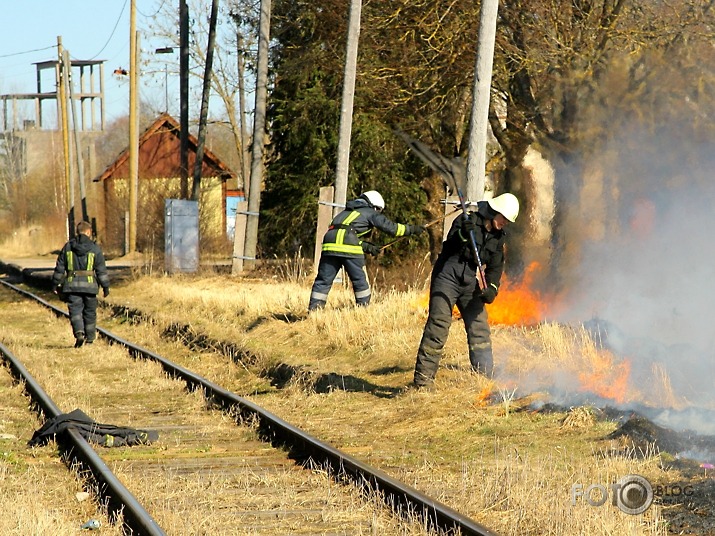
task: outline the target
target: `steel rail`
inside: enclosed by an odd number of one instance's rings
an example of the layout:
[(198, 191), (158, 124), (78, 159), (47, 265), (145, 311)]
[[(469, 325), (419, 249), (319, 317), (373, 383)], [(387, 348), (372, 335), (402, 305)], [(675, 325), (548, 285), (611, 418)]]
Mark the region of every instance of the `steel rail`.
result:
[[(348, 477), (360, 487), (379, 493), (388, 507), (420, 517), (428, 527), (446, 532), (474, 536), (498, 536), (493, 531), (438, 501), (341, 451), (301, 430), (247, 399), (240, 396), (147, 349), (123, 339), (98, 325), (97, 333), (111, 343), (116, 343), (125, 347), (131, 356), (144, 358), (159, 363), (169, 376), (182, 379), (190, 389), (202, 389), (205, 398), (216, 403), (229, 412), (238, 409), (237, 416), (241, 419), (256, 420), (259, 425), (259, 433), (264, 440), (288, 449), (290, 455), (299, 461), (312, 460), (320, 465), (328, 465), (336, 478)], [(65, 316), (63, 311), (32, 294), (0, 280), (5, 285)]]
[[(113, 473), (91, 446), (75, 428), (69, 427), (66, 434), (56, 436), (56, 441), (61, 447), (66, 465), (70, 468), (77, 464), (89, 473), (96, 484), (103, 503), (106, 503), (110, 519), (118, 519), (122, 515), (124, 532), (127, 534), (153, 536), (165, 536), (164, 532), (152, 517)], [(0, 353), (15, 379), (24, 383), (25, 391), (46, 417), (55, 418), (63, 413), (19, 360), (6, 346), (0, 343)]]

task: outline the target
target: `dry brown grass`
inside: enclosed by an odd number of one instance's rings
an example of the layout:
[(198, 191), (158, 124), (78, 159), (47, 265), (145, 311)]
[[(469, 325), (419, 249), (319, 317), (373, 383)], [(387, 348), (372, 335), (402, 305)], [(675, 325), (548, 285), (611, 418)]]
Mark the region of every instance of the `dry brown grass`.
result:
[[(76, 495), (83, 492), (82, 482), (60, 459), (54, 442), (43, 448), (28, 448), (26, 444), (42, 423), (30, 409), (22, 386), (13, 382), (8, 371), (2, 368), (0, 374), (0, 478), (0, 534), (11, 536), (46, 535), (70, 536), (78, 534), (83, 523), (92, 518), (97, 518), (103, 523), (102, 534), (115, 535), (123, 534), (119, 527), (107, 524), (107, 518), (99, 504), (91, 498), (79, 500)], [(13, 304), (11, 308), (5, 303), (0, 303), (2, 311), (13, 310), (21, 319), (26, 311), (21, 304)], [(32, 345), (40, 345), (42, 341), (34, 336), (27, 341)], [(3, 335), (3, 342), (10, 341), (6, 331)], [(8, 326), (4, 318), (0, 323)], [(48, 316), (48, 322), (54, 321)], [(12, 324), (17, 327), (22, 324)]]
[[(617, 425), (592, 419), (583, 411), (549, 415), (528, 410), (528, 397), (553, 386), (573, 385), (619, 363), (613, 356), (599, 349), (583, 329), (547, 323), (533, 328), (493, 327), (493, 340), (499, 376), (493, 383), (469, 371), (463, 327), (458, 320), (453, 327), (433, 392), (401, 393), (411, 380), (414, 356), (426, 315), (422, 289), (403, 292), (375, 290), (370, 308), (354, 308), (351, 290), (339, 285), (332, 290), (327, 309), (306, 315), (310, 282), (245, 280), (237, 277), (143, 277), (114, 292), (109, 300), (147, 311), (160, 322), (185, 322), (221, 340), (230, 340), (259, 357), (253, 365), (221, 371), (220, 358), (212, 365), (184, 350), (182, 359), (225, 386), (243, 393), (257, 392), (253, 398), (273, 412), (347, 452), (392, 474), (505, 535), (544, 534), (628, 534), (663, 535), (668, 532), (656, 506), (639, 516), (629, 516), (612, 506), (597, 508), (581, 503), (570, 506), (571, 484), (611, 483), (628, 474), (638, 473), (654, 481), (668, 476), (656, 452), (644, 457), (617, 455), (615, 446), (603, 439)], [(276, 362), (302, 369), (283, 390), (267, 390), (255, 376)], [(336, 381), (328, 391), (315, 392), (315, 377), (333, 374)], [(168, 342), (156, 341), (159, 348)]]
[(45, 225), (37, 224), (18, 228), (14, 228), (12, 232), (0, 239), (0, 250), (2, 258), (9, 258), (14, 257), (19, 258), (50, 254), (51, 252), (59, 250), (66, 241), (66, 229), (61, 224), (57, 225)]
[[(310, 471), (297, 471), (289, 459), (256, 440), (256, 431), (250, 426), (237, 426), (233, 416), (208, 408), (200, 390), (187, 394), (183, 382), (167, 378), (157, 363), (132, 360), (120, 346), (107, 346), (101, 341), (74, 351), (69, 323), (34, 304), (19, 301), (11, 307), (0, 306), (0, 323), (18, 328), (2, 335), (2, 342), (21, 358), (38, 382), (64, 411), (79, 407), (97, 421), (152, 429), (152, 419), (165, 426), (156, 445), (128, 448), (100, 449), (101, 456), (168, 534), (212, 534), (219, 535), (340, 533), (343, 527), (351, 534), (375, 534), (416, 536), (425, 532), (417, 520), (406, 524), (392, 516), (375, 495), (364, 500), (358, 489), (335, 482), (322, 467), (315, 467)], [(73, 512), (70, 491), (80, 485), (63, 467), (58, 467), (59, 479), (43, 469), (18, 471), (15, 479), (0, 462), (0, 481), (4, 491), (16, 492), (21, 503), (0, 513), (1, 534), (75, 534), (79, 524), (69, 529)], [(182, 344), (162, 341), (154, 327), (146, 324), (128, 327), (134, 340), (160, 345), (164, 355), (189, 354)], [(214, 359), (215, 371), (227, 384), (239, 370), (208, 351), (199, 361)], [(60, 466), (52, 445), (31, 450)], [(14, 455), (29, 458), (28, 449), (21, 443), (12, 446)], [(222, 460), (244, 466), (238, 471), (223, 470)], [(110, 526), (102, 533), (119, 534), (119, 528)], [(38, 497), (36, 509), (28, 502), (32, 493)], [(182, 458), (190, 462), (188, 471), (180, 465)], [(27, 401), (17, 390), (18, 405)], [(239, 448), (239, 454), (231, 459), (231, 448)], [(263, 456), (268, 458), (265, 466), (256, 461)], [(24, 428), (25, 441), (32, 430)], [(3, 501), (13, 499), (3, 493)], [(95, 506), (92, 517), (99, 515)], [(200, 464), (205, 459), (208, 470)], [(47, 515), (37, 516), (42, 509)]]

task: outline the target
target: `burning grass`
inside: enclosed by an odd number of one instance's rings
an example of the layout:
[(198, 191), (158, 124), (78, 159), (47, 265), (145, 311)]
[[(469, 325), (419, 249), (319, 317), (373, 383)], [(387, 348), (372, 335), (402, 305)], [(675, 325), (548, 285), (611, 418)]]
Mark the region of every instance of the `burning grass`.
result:
[(534, 280), (541, 267), (538, 263), (534, 262), (527, 267), (523, 276), (520, 280), (513, 280), (505, 276), (501, 286), (498, 299), (492, 304), (487, 306), (490, 322), (495, 325), (514, 325), (531, 326), (539, 324), (545, 317), (548, 307), (549, 297), (534, 289)]
[[(607, 439), (619, 428), (616, 421), (596, 418), (587, 408), (595, 402), (616, 405), (661, 401), (687, 403), (672, 387), (666, 368), (653, 364), (649, 382), (635, 376), (630, 360), (606, 349), (585, 327), (530, 320), (512, 325), (494, 321), (496, 309), (490, 309), (497, 376), (493, 382), (470, 372), (465, 352), (466, 342), (461, 319), (455, 318), (433, 392), (406, 392), (426, 314), (423, 290), (400, 292), (374, 289), (374, 303), (368, 308), (354, 308), (351, 289), (336, 284), (326, 309), (307, 315), (309, 281), (268, 281), (214, 276), (139, 276), (114, 287), (109, 302), (142, 312), (154, 322), (131, 323), (107, 317), (109, 309), (103, 310), (101, 324), (196, 371), (227, 388), (246, 395), (288, 421), (433, 496), (504, 535), (541, 534), (667, 534), (662, 509), (654, 506), (641, 516), (628, 516), (615, 508), (570, 505), (569, 491), (573, 483), (613, 483), (626, 474), (639, 473), (654, 482), (674, 480), (679, 475), (655, 447), (638, 454), (620, 438)], [(546, 299), (526, 287), (512, 295), (506, 282), (499, 297), (512, 313), (531, 299)], [(229, 343), (248, 360), (231, 360), (215, 351)], [(533, 410), (546, 401), (565, 403), (564, 409), (552, 414)], [(90, 402), (80, 397), (81, 386), (75, 385), (67, 394), (74, 405), (85, 407)], [(49, 370), (58, 383), (74, 384)], [(186, 326), (180, 331), (160, 328), (172, 325)], [(123, 352), (112, 350), (114, 358), (123, 361)]]
[[(619, 427), (617, 422), (595, 418), (580, 405), (553, 415), (527, 410), (534, 400), (595, 400), (612, 404), (647, 400), (634, 379), (629, 361), (601, 347), (584, 327), (541, 322), (533, 325), (492, 324), (497, 376), (493, 383), (469, 371), (465, 354), (466, 342), (460, 319), (455, 320), (433, 392), (406, 393), (426, 312), (422, 291), (382, 292), (377, 288), (370, 308), (354, 308), (351, 290), (339, 285), (332, 291), (327, 309), (306, 315), (309, 285), (290, 282), (271, 283), (228, 278), (188, 278), (141, 278), (112, 293), (111, 299), (148, 312), (161, 319), (187, 322), (221, 340), (231, 340), (256, 356), (252, 364), (222, 372), (219, 358), (215, 366), (179, 350), (186, 362), (228, 388), (253, 395), (259, 404), (353, 455), (383, 469), (503, 534), (590, 534), (605, 533), (665, 534), (667, 530), (658, 506), (639, 516), (628, 516), (617, 510), (570, 504), (569, 491), (572, 483), (610, 483), (627, 474), (641, 474), (654, 481), (674, 478), (656, 449), (644, 457), (617, 446), (606, 437)], [(668, 384), (662, 374), (649, 385), (649, 399), (667, 395)], [(281, 370), (283, 381), (267, 384)], [(160, 348), (168, 342), (155, 341)]]

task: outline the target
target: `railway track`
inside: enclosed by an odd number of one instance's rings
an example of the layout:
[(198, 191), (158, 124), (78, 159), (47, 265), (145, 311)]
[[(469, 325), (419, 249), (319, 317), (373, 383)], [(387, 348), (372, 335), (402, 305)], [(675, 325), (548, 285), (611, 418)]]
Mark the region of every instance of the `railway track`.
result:
[(107, 508), (110, 520), (121, 522), (129, 534), (422, 534), (429, 532), (486, 535), (495, 533), (435, 500), (315, 438), (264, 409), (160, 355), (100, 327), (96, 345), (74, 351), (67, 344), (67, 319), (64, 310), (9, 282), (0, 280), (0, 302), (14, 302), (13, 307), (0, 307), (0, 324), (13, 326), (12, 334), (2, 338), (0, 350), (14, 375), (24, 383), (35, 404), (46, 417), (79, 407), (98, 422), (159, 431), (160, 439), (156, 444), (100, 450), (101, 458), (77, 443), (65, 448), (67, 459), (82, 465)]

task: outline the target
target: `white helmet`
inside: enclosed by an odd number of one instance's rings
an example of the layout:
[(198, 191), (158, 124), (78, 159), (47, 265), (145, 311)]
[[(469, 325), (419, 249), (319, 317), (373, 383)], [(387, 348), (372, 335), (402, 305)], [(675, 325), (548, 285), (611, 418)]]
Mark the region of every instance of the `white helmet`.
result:
[(513, 194), (505, 193), (487, 201), (489, 206), (495, 211), (503, 215), (508, 220), (511, 222), (515, 222), (519, 212), (519, 201)]
[(375, 208), (380, 210), (384, 210), (385, 204), (383, 198), (379, 192), (372, 190), (363, 193), (361, 197), (363, 197)]

